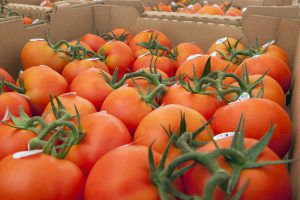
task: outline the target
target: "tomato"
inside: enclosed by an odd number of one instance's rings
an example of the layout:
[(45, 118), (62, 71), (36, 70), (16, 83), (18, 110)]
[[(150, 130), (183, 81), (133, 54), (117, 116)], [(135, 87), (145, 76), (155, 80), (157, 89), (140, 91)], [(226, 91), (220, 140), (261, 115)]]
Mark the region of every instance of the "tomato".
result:
[[(28, 130), (22, 130), (8, 126), (8, 125), (1, 123), (0, 124), (0, 133), (1, 131), (0, 140), (0, 147), (1, 145), (0, 152), (0, 160), (7, 156), (7, 155), (20, 151), (24, 151), (28, 149), (28, 142), (37, 135), (33, 132)], [(10, 121), (6, 121), (6, 123), (11, 124), (11, 122)]]
[[(77, 109), (80, 116), (81, 117), (82, 117), (91, 113), (93, 113), (97, 111), (93, 104), (87, 100), (73, 93), (67, 93), (59, 96), (58, 97), (59, 101), (61, 102), (65, 109), (70, 115), (75, 116), (76, 114), (76, 112), (75, 105)], [(45, 120), (50, 122), (51, 121), (55, 120), (55, 117), (51, 109), (51, 105), (52, 104), (48, 103), (43, 112), (42, 115)], [(57, 103), (54, 99), (53, 101), (55, 106), (57, 107)], [(75, 117), (74, 119), (75, 123), (77, 120)]]
[(219, 6), (205, 6), (201, 8), (198, 12), (199, 14), (203, 14), (218, 15), (224, 15), (224, 13), (222, 9), (221, 10)]
[[(279, 58), (287, 64), (289, 63), (289, 60), (287, 52), (283, 49), (274, 44), (272, 44), (267, 47), (267, 51), (264, 53), (268, 54), (273, 55)], [(266, 47), (267, 46), (263, 46), (261, 49), (262, 52)]]
[(19, 109), (21, 106), (27, 115), (31, 116), (31, 111), (30, 106), (26, 98), (20, 94), (13, 92), (6, 92), (8, 93), (4, 93), (0, 94), (0, 103), (1, 101), (0, 108), (0, 120), (2, 120), (5, 115), (7, 111), (8, 108), (10, 112), (10, 113), (17, 117), (20, 116)]
[[(285, 108), (285, 97), (286, 99), (284, 92), (278, 82), (274, 80), (274, 79), (267, 75), (262, 79), (262, 85), (261, 83), (256, 86), (252, 91), (252, 93), (253, 97), (257, 97), (258, 94), (259, 96), (259, 97), (268, 99), (273, 101), (277, 103), (284, 108)], [(250, 83), (253, 83), (261, 77), (261, 75), (250, 75), (249, 78)], [(239, 86), (237, 82), (235, 82), (230, 86)], [(263, 86), (263, 91), (261, 94), (262, 96), (259, 95), (260, 91), (262, 88)]]
[[(181, 112), (185, 114), (187, 129), (187, 131), (192, 132), (196, 130), (206, 123), (207, 120), (200, 114), (196, 111), (190, 108), (184, 106), (178, 105), (173, 104), (160, 107), (150, 113), (144, 117), (138, 126), (134, 134), (134, 143), (139, 145), (143, 145), (150, 146), (153, 142), (153, 149), (162, 154), (169, 140), (169, 137), (163, 128), (164, 126), (168, 131), (170, 127), (173, 133), (178, 131), (180, 126)], [(210, 141), (210, 136), (208, 130), (206, 129), (198, 135), (195, 139), (197, 141)], [(180, 150), (173, 145), (170, 150), (169, 158), (174, 158), (180, 154)], [(212, 131), (211, 126), (207, 126), (209, 130)]]
[(291, 83), (291, 71), (288, 65), (280, 59), (272, 55), (268, 54), (262, 54), (264, 55), (259, 55), (249, 58), (245, 59), (234, 72), (235, 73), (240, 76), (241, 76), (243, 66), (246, 65), (249, 75), (262, 74), (269, 70), (267, 74), (268, 75), (277, 81), (281, 86), (285, 93), (286, 92), (287, 92), (290, 87)]
[(58, 73), (47, 66), (43, 65), (27, 68), (21, 75), (21, 80), (23, 81), (25, 89), (25, 94), (28, 98), (29, 102), (31, 106), (32, 112), (35, 115), (41, 114), (41, 113), (50, 100), (50, 95), (57, 96), (64, 93), (68, 91), (68, 85), (65, 79)]
[(20, 158), (14, 158), (15, 154), (6, 157), (0, 161), (0, 199), (4, 199), (17, 200), (24, 199), (39, 200), (43, 199), (48, 200), (52, 199), (61, 200), (71, 199), (78, 200), (82, 199), (83, 189), (85, 180), (83, 175), (79, 168), (76, 165), (69, 161), (63, 160), (44, 154), (38, 154)]
[[(292, 195), (288, 172), (284, 164), (277, 165), (270, 165), (257, 168), (243, 169), (241, 173), (234, 191), (239, 191), (248, 179), (249, 181), (240, 199), (241, 200), (251, 200), (255, 199), (264, 200), (269, 200), (280, 199), (291, 200), (291, 194)], [(204, 187), (211, 175), (209, 171), (201, 165), (197, 164), (183, 175), (183, 180), (186, 186), (186, 193), (192, 195), (198, 195), (202, 196)], [(277, 161), (281, 159), (272, 151), (268, 148), (265, 148), (256, 161), (258, 162), (271, 161)], [(229, 148), (233, 138), (225, 138), (217, 141), (219, 148)], [(229, 173), (231, 173), (231, 168), (223, 157), (219, 157), (217, 160), (220, 166)], [(210, 152), (216, 149), (213, 142), (211, 142), (197, 150), (199, 152)], [(213, 200), (225, 199), (225, 193), (220, 188), (216, 188), (214, 194)], [(254, 145), (257, 141), (253, 139), (245, 138), (244, 142), (245, 144), (245, 148), (248, 149)]]
[(123, 122), (126, 126), (132, 135), (142, 119), (154, 109), (151, 106), (141, 99), (141, 96), (136, 88), (128, 87), (122, 87), (115, 90), (107, 96), (102, 105), (101, 110), (107, 111), (109, 113), (115, 116)]
[[(164, 46), (170, 50), (172, 49), (172, 45), (170, 41), (167, 36), (160, 32), (156, 30), (146, 30), (141, 32), (140, 32), (134, 36), (129, 45), (132, 50), (133, 50), (135, 57), (137, 57), (146, 53), (147, 53), (151, 52), (147, 49), (143, 47), (137, 45), (138, 43), (145, 42), (149, 42), (152, 37), (152, 40), (156, 39), (160, 45)], [(158, 55), (161, 55), (163, 52), (164, 51), (160, 50), (158, 51)], [(169, 53), (165, 52), (164, 53), (164, 55), (167, 55)]]
[(127, 46), (124, 42), (118, 41), (111, 41), (106, 43), (103, 47), (106, 56), (106, 60), (105, 62), (110, 71), (111, 75), (113, 73), (116, 67), (118, 67), (118, 73), (119, 77), (121, 77), (130, 70), (135, 59), (134, 56), (133, 52), (128, 45)]
[(159, 3), (158, 6), (157, 5), (159, 11), (168, 12), (172, 12), (172, 10), (169, 6), (162, 3)]
[[(157, 190), (150, 179), (150, 171), (148, 157), (148, 148), (144, 146), (134, 145), (129, 145), (127, 146), (122, 146), (109, 152), (105, 155), (96, 163), (91, 171), (86, 183), (84, 196), (86, 200), (92, 200), (96, 199), (107, 200), (118, 200), (121, 198), (124, 200), (139, 200), (143, 199), (152, 200), (159, 200), (160, 198)], [(157, 166), (161, 158), (160, 154), (154, 151), (153, 154), (155, 163)], [(177, 181), (174, 183), (180, 188), (181, 182)]]
[(214, 56), (202, 55), (195, 54), (190, 57), (184, 62), (180, 65), (176, 73), (176, 76), (179, 76), (181, 74), (185, 74), (192, 78), (194, 77), (194, 67), (198, 78), (200, 78), (203, 74), (205, 65), (209, 57), (211, 58), (211, 71), (221, 71), (225, 69), (227, 67), (226, 72), (233, 72), (236, 68), (237, 66), (229, 62)]
[[(90, 101), (96, 108), (98, 110), (100, 109), (102, 104), (105, 99), (113, 90), (100, 73), (100, 70), (96, 68), (90, 68), (86, 70), (77, 75), (77, 76), (72, 82), (70, 86), (70, 91), (75, 92), (80, 96)], [(112, 77), (107, 73), (103, 71), (110, 79)]]
[(104, 39), (97, 35), (89, 33), (88, 33), (84, 35), (83, 35), (81, 39), (81, 41), (87, 44), (94, 52), (98, 52), (98, 50), (107, 42)]
[[(268, 146), (281, 157), (283, 157), (289, 149), (291, 142), (291, 121), (288, 115), (282, 107), (276, 103), (272, 101), (267, 99), (255, 98), (250, 98), (242, 101), (227, 105), (218, 109), (215, 113), (213, 117), (214, 119), (211, 124), (213, 128), (215, 135), (226, 132), (234, 131), (242, 114), (245, 118), (245, 136), (250, 138), (259, 139), (265, 135), (269, 129), (272, 122), (276, 127)], [(228, 116), (230, 112), (230, 118)]]
[[(121, 28), (116, 28), (112, 30), (109, 34), (113, 37), (117, 37), (118, 40), (122, 41), (128, 45), (129, 45), (130, 42), (133, 37), (133, 34), (129, 31), (125, 29)], [(123, 36), (128, 35), (125, 37)]]
[(232, 16), (242, 16), (242, 11), (235, 7), (230, 7), (225, 13), (225, 15)]
[(109, 71), (106, 65), (98, 59), (85, 59), (83, 60), (75, 60), (71, 62), (66, 65), (62, 72), (62, 76), (66, 79), (69, 84), (70, 84), (77, 75), (81, 72), (89, 68), (93, 67), (98, 68), (104, 71), (109, 72)]
[(31, 18), (27, 17), (23, 17), (23, 24), (26, 25), (31, 25), (33, 20)]
[(139, 56), (135, 61), (133, 65), (132, 70), (134, 72), (142, 68), (150, 68), (148, 67), (152, 66), (153, 70), (156, 65), (156, 68), (161, 70), (166, 73), (169, 77), (174, 76), (175, 72), (175, 68), (174, 65), (170, 59), (164, 56), (157, 56), (146, 54)]
[(191, 5), (187, 6), (187, 9), (189, 13), (194, 14), (198, 12), (202, 7), (200, 4), (196, 3), (194, 4), (189, 4)]
[(191, 43), (181, 43), (176, 46), (176, 47), (172, 49), (172, 53), (177, 53), (176, 60), (174, 62), (175, 67), (177, 70), (179, 66), (190, 56), (196, 54), (204, 54), (203, 50), (195, 44)]
[(61, 72), (65, 65), (69, 62), (65, 54), (56, 52), (52, 49), (49, 46), (47, 42), (42, 39), (31, 39), (25, 45), (22, 50), (21, 55), (21, 59), (23, 66), (24, 69), (40, 65), (46, 65), (58, 72)]
[(40, 4), (40, 6), (48, 7), (52, 7), (53, 5), (53, 3), (49, 0), (43, 0)]
[[(0, 79), (3, 78), (4, 78), (5, 81), (10, 83), (15, 84), (15, 82), (12, 76), (6, 71), (2, 68), (0, 66)], [(11, 89), (7, 87), (4, 86), (2, 89), (4, 92), (8, 92), (12, 90)]]
[(81, 119), (81, 123), (84, 134), (84, 138), (77, 145), (73, 145), (70, 150), (66, 158), (66, 159), (71, 161), (75, 163), (83, 172), (87, 176), (89, 172), (96, 162), (100, 158), (106, 153), (115, 148), (119, 146), (127, 144), (131, 142), (131, 138), (129, 132), (125, 126), (120, 120), (113, 116), (109, 114), (102, 112), (90, 114)]
[(162, 100), (162, 104), (165, 105), (172, 104), (176, 104), (184, 106), (191, 108), (195, 110), (204, 116), (207, 120), (211, 119), (211, 118), (216, 110), (222, 106), (225, 105), (225, 101), (219, 101), (216, 97), (215, 95), (211, 95), (199, 94), (190, 92), (185, 89), (180, 85), (177, 84), (172, 86), (168, 88), (166, 93)]

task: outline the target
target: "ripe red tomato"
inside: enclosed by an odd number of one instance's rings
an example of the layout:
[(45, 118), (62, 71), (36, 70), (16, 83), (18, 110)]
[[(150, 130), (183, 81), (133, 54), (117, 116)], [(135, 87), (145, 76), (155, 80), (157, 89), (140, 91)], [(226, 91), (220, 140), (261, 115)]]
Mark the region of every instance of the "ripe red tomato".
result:
[(21, 59), (23, 66), (24, 69), (40, 65), (46, 65), (58, 72), (61, 72), (65, 65), (69, 62), (65, 54), (61, 53), (57, 53), (52, 49), (51, 49), (46, 41), (42, 39), (33, 39), (28, 42), (25, 45), (22, 50), (21, 55)]
[(142, 119), (154, 109), (151, 106), (141, 99), (141, 96), (136, 88), (128, 87), (120, 87), (109, 94), (104, 101), (102, 105), (101, 110), (107, 111), (109, 113), (113, 115), (122, 121), (126, 126), (132, 135), (136, 129)]
[(21, 116), (20, 115), (19, 109), (21, 106), (27, 115), (31, 116), (31, 109), (29, 104), (26, 98), (20, 94), (19, 93), (11, 92), (7, 92), (5, 93), (0, 94), (0, 103), (1, 101), (0, 108), (0, 120), (2, 120), (5, 115), (7, 111), (8, 108), (10, 112), (10, 113), (17, 117)]
[[(289, 63), (288, 55), (286, 51), (278, 46), (274, 44), (272, 44), (267, 47), (267, 51), (264, 53), (268, 54), (273, 55), (279, 58), (287, 64)], [(266, 47), (267, 46), (263, 46), (261, 49), (262, 52)]]
[[(133, 34), (127, 30), (122, 28), (116, 28), (112, 30), (109, 34), (114, 37), (114, 36), (118, 38), (118, 40), (122, 41), (128, 45), (129, 45), (130, 42), (133, 37)], [(122, 35), (127, 35), (125, 39), (126, 40), (121, 40), (124, 39), (119, 37)]]
[(269, 54), (261, 54), (263, 55), (259, 55), (249, 58), (245, 59), (234, 72), (235, 73), (240, 76), (241, 76), (243, 66), (246, 65), (249, 75), (262, 74), (269, 70), (267, 74), (268, 75), (277, 81), (281, 86), (285, 93), (286, 92), (287, 92), (290, 87), (291, 83), (291, 71), (288, 65), (283, 61), (279, 58)]
[[(28, 143), (32, 138), (37, 137), (35, 133), (28, 130), (22, 130), (14, 128), (2, 123), (0, 123), (0, 133), (1, 131), (0, 138), (0, 147), (1, 145), (0, 152), (0, 160), (7, 156), (7, 155), (20, 151), (24, 151), (28, 149)], [(11, 122), (10, 121), (6, 121), (6, 123), (11, 124)]]
[(127, 46), (124, 42), (118, 41), (111, 41), (106, 43), (103, 47), (106, 56), (106, 60), (105, 62), (110, 71), (111, 75), (113, 73), (116, 67), (118, 67), (118, 73), (119, 77), (121, 77), (130, 70), (135, 59), (134, 56), (133, 52), (128, 45)]
[(109, 72), (108, 68), (107, 67), (104, 63), (97, 59), (87, 59), (83, 60), (75, 60), (67, 64), (64, 68), (62, 72), (62, 76), (66, 79), (66, 81), (70, 84), (77, 75), (81, 72), (89, 68), (93, 67), (98, 68), (104, 71)]
[[(147, 115), (143, 119), (138, 126), (134, 135), (134, 144), (149, 146), (153, 143), (153, 149), (159, 153), (163, 153), (169, 140), (169, 137), (163, 128), (164, 126), (168, 131), (170, 127), (173, 133), (178, 131), (180, 126), (181, 112), (185, 114), (187, 129), (190, 133), (196, 130), (206, 123), (207, 121), (203, 116), (196, 111), (190, 108), (184, 106), (172, 104), (160, 107)], [(209, 141), (210, 137), (209, 133), (207, 129), (198, 135), (195, 139), (197, 141)], [(171, 159), (181, 154), (180, 150), (173, 145), (172, 145), (170, 150), (169, 157)], [(209, 130), (212, 131), (211, 126), (207, 126)]]
[(107, 42), (104, 39), (97, 35), (89, 33), (88, 33), (84, 35), (83, 35), (81, 39), (81, 41), (87, 44), (94, 52), (98, 52), (98, 50)]
[[(102, 104), (105, 99), (113, 90), (100, 73), (100, 70), (96, 68), (90, 68), (80, 73), (72, 82), (70, 86), (70, 91), (75, 92), (80, 96), (88, 100), (92, 103), (93, 103), (97, 110), (99, 110), (100, 109)], [(107, 73), (103, 71), (110, 79), (112, 77)]]
[(23, 24), (26, 25), (32, 25), (33, 20), (31, 18), (27, 17), (23, 17)]
[[(15, 84), (15, 82), (12, 76), (6, 71), (2, 68), (0, 66), (0, 78), (4, 78), (5, 81), (10, 83)], [(3, 88), (3, 92), (7, 92), (11, 91), (11, 89), (7, 87), (3, 87), (2, 90)]]
[(200, 47), (195, 44), (191, 43), (181, 43), (172, 49), (172, 53), (173, 53), (177, 52), (177, 56), (175, 62), (174, 60), (174, 64), (176, 69), (177, 70), (180, 65), (190, 56), (196, 54), (204, 54), (203, 50)]
[(50, 95), (57, 96), (64, 93), (68, 91), (68, 85), (65, 79), (58, 73), (47, 66), (43, 65), (27, 68), (21, 75), (21, 80), (23, 81), (25, 89), (25, 95), (28, 96), (28, 99), (31, 106), (32, 112), (35, 115), (40, 115), (43, 110), (50, 100)]
[[(143, 199), (152, 200), (159, 200), (160, 198), (157, 190), (150, 180), (150, 171), (148, 157), (148, 148), (144, 146), (134, 145), (130, 145), (128, 146), (121, 146), (107, 153), (96, 163), (91, 171), (86, 183), (84, 196), (86, 200), (102, 199), (103, 200), (119, 200), (120, 196), (124, 200), (139, 200)], [(158, 165), (161, 158), (160, 154), (154, 151), (153, 150), (155, 164)], [(179, 189), (181, 185), (180, 180), (175, 182)]]
[(232, 16), (242, 16), (242, 11), (235, 7), (230, 7), (225, 13), (225, 15)]
[(222, 9), (218, 6), (205, 6), (201, 8), (198, 12), (199, 14), (203, 14), (218, 15), (224, 15), (224, 13)]
[(276, 103), (272, 101), (267, 99), (257, 98), (251, 98), (243, 101), (233, 103), (220, 108), (216, 111), (214, 115), (214, 119), (211, 124), (213, 128), (215, 135), (226, 132), (234, 131), (242, 114), (245, 118), (245, 137), (259, 139), (265, 135), (269, 129), (272, 122), (276, 127), (268, 146), (281, 157), (283, 157), (289, 149), (291, 142), (291, 121), (288, 115), (282, 107)]
[(157, 56), (146, 54), (139, 56), (135, 61), (133, 65), (132, 70), (134, 72), (140, 69), (145, 68), (149, 68), (151, 65), (154, 70), (154, 66), (156, 66), (156, 68), (161, 70), (167, 74), (170, 77), (174, 76), (175, 72), (175, 68), (174, 65), (170, 59), (164, 56)]
[[(170, 41), (167, 36), (160, 32), (156, 30), (146, 30), (141, 32), (140, 32), (134, 36), (129, 45), (132, 50), (133, 50), (135, 57), (137, 57), (146, 53), (149, 53), (149, 50), (145, 48), (138, 45), (136, 44), (143, 42), (149, 42), (152, 36), (152, 40), (156, 39), (160, 45), (162, 45), (166, 47), (170, 50), (172, 49), (172, 45)], [(158, 53), (160, 55), (163, 53), (162, 50), (159, 50)], [(166, 55), (169, 53), (165, 52), (164, 51), (164, 55)]]
[(85, 180), (83, 174), (77, 166), (70, 161), (58, 159), (54, 157), (44, 154), (38, 154), (20, 158), (14, 158), (15, 154), (6, 157), (0, 161), (0, 199), (8, 199), (12, 200), (29, 199), (33, 200), (50, 199), (62, 200), (71, 199), (78, 200), (82, 199), (83, 189)]
[(89, 114), (81, 119), (81, 123), (84, 134), (84, 138), (76, 145), (72, 146), (66, 158), (66, 159), (71, 161), (75, 163), (83, 172), (87, 176), (94, 165), (104, 154), (117, 147), (123, 145), (130, 143), (132, 141), (129, 132), (125, 126), (120, 120), (113, 116), (104, 112), (99, 112), (97, 113)]
[[(270, 165), (262, 167), (242, 170), (239, 179), (235, 188), (235, 192), (241, 189), (247, 180), (249, 181), (240, 199), (241, 200), (249, 200), (258, 199), (269, 200), (280, 199), (291, 200), (291, 184), (289, 180), (288, 172), (284, 164), (280, 164), (278, 165)], [(208, 180), (211, 176), (210, 172), (204, 167), (201, 165), (197, 164), (182, 176), (184, 181), (187, 194), (194, 195), (198, 195), (202, 196), (204, 187)], [(258, 162), (271, 161), (276, 161), (281, 160), (273, 151), (266, 147), (256, 161)], [(225, 138), (217, 141), (219, 148), (229, 148), (232, 142), (232, 138)], [(229, 173), (232, 171), (230, 167), (224, 157), (219, 157), (217, 160), (221, 167)], [(206, 145), (196, 150), (203, 153), (206, 152), (211, 152), (216, 148), (212, 141)], [(213, 200), (225, 199), (225, 195), (223, 191), (219, 188), (215, 189)], [(245, 138), (244, 142), (245, 144), (245, 148), (248, 149), (254, 145), (257, 141), (253, 139)]]

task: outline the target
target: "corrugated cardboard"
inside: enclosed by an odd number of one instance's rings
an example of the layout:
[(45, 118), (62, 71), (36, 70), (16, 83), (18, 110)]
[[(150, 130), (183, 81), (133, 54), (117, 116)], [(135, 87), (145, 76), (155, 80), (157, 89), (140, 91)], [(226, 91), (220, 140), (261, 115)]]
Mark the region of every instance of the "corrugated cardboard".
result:
[[(229, 36), (237, 38), (243, 38), (243, 44), (254, 43), (257, 36), (262, 43), (275, 39), (277, 44), (285, 49), (289, 54), (291, 66), (293, 70), (293, 92), (290, 111), (293, 122), (294, 142), (294, 149), (292, 153), (294, 158), (300, 158), (300, 138), (296, 135), (299, 133), (300, 115), (300, 78), (296, 75), (300, 73), (300, 45), (299, 34), (300, 20), (287, 19), (283, 19), (276, 17), (271, 17), (255, 15), (246, 15), (242, 21), (241, 26), (226, 24), (206, 23), (197, 21), (166, 19), (142, 16), (140, 12), (135, 7), (103, 5), (77, 5), (65, 4), (58, 7), (56, 12), (50, 14), (50, 23), (24, 28), (20, 19), (15, 19), (10, 21), (0, 22), (0, 38), (8, 38), (0, 40), (0, 66), (4, 67), (11, 73), (16, 74), (21, 65), (20, 60), (20, 53), (23, 46), (30, 38), (43, 37), (45, 32), (50, 28), (53, 41), (61, 39), (71, 40), (79, 37), (87, 32), (92, 32), (97, 29), (100, 32), (107, 32), (116, 27), (122, 27), (128, 29), (134, 33), (147, 29), (157, 29), (168, 35), (174, 45), (180, 42), (195, 42), (205, 50), (216, 40), (225, 36)], [(300, 193), (296, 190), (299, 186), (300, 176), (299, 172), (300, 162), (293, 164), (291, 168), (291, 176), (293, 183), (294, 195), (295, 199), (300, 199)]]

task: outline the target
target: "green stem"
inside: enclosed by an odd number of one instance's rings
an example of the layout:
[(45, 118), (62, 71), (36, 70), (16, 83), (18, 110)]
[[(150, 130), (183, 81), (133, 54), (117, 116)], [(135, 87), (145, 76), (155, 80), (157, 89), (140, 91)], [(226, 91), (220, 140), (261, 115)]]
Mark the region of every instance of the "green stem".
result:
[(147, 103), (152, 103), (155, 98), (159, 95), (166, 90), (166, 86), (164, 84), (160, 84), (159, 86), (155, 88), (152, 92), (147, 95), (141, 98)]
[(18, 87), (15, 85), (9, 82), (4, 81), (4, 85), (8, 87), (14, 91), (15, 91), (21, 94), (25, 94), (25, 88)]
[(246, 163), (246, 159), (244, 155), (239, 151), (235, 150), (237, 149), (229, 148), (219, 148), (211, 152), (211, 156), (215, 159), (219, 156), (223, 156), (228, 158), (236, 164), (239, 165), (244, 165)]

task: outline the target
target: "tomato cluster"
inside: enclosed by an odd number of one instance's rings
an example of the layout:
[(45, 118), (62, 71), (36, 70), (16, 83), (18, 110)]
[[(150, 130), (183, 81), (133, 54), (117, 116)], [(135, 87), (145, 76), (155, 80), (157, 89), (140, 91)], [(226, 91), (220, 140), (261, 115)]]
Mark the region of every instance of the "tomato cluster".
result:
[(156, 30), (145, 30), (134, 35), (127, 30), (119, 28), (100, 36), (88, 33), (76, 41), (60, 41), (54, 44), (48, 39), (33, 39), (27, 42), (22, 50), (21, 58), (23, 69), (16, 82), (7, 72), (0, 68), (1, 85), (0, 103), (0, 199), (131, 199), (217, 199), (262, 199), (266, 200), (279, 199), (291, 200), (291, 188), (288, 172), (281, 158), (288, 152), (292, 139), (291, 121), (286, 111), (285, 93), (289, 91), (291, 83), (291, 75), (287, 55), (284, 50), (272, 43), (261, 46), (247, 48), (238, 40), (228, 37), (217, 40), (206, 53), (195, 43), (181, 43), (174, 46), (166, 35)]

